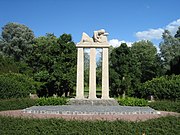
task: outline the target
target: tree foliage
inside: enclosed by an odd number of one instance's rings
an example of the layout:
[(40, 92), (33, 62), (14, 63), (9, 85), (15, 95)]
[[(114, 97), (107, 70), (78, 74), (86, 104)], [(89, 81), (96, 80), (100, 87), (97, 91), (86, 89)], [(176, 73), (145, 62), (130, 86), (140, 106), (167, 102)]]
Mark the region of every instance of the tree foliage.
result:
[(129, 91), (134, 85), (134, 84), (138, 82), (138, 78), (137, 77), (139, 73), (138, 64), (136, 61), (136, 59), (132, 59), (132, 56), (130, 48), (124, 43), (123, 43), (118, 47), (113, 49), (111, 54), (110, 57), (110, 84), (111, 94), (115, 96), (118, 96), (126, 92), (130, 92)]
[(133, 55), (133, 59), (136, 58), (137, 58), (137, 62), (139, 63), (140, 67), (141, 76), (140, 79), (142, 83), (148, 80), (150, 80), (155, 77), (161, 75), (162, 71), (161, 66), (161, 62), (160, 58), (157, 54), (157, 50), (155, 46), (154, 46), (152, 42), (148, 41), (141, 40), (143, 41), (136, 42), (132, 44), (131, 50)]
[(180, 26), (179, 26), (177, 31), (174, 37), (179, 39), (180, 41)]
[(132, 96), (132, 95), (136, 96), (135, 92), (138, 88), (141, 82), (142, 83), (152, 79), (153, 78), (161, 75), (162, 73), (162, 66), (160, 58), (157, 54), (157, 51), (155, 46), (149, 41), (140, 41), (132, 44), (132, 47), (128, 47), (125, 43), (122, 44), (118, 47), (113, 49), (110, 58), (110, 86), (112, 95), (116, 95), (116, 96), (120, 95), (125, 92), (127, 92), (127, 94)]
[[(170, 70), (170, 63), (174, 61), (172, 60), (175, 59), (175, 58), (180, 56), (180, 39), (179, 41), (176, 37), (175, 39), (168, 30), (165, 30), (163, 34), (163, 40), (160, 44), (160, 48), (161, 56), (163, 59), (163, 64), (166, 71)], [(178, 37), (178, 34), (174, 35), (177, 37)]]
[(34, 77), (37, 81), (44, 82), (44, 88), (43, 90), (39, 92), (40, 96), (52, 96), (53, 94), (57, 94), (60, 96), (65, 93), (67, 95), (68, 93), (73, 91), (75, 85), (76, 73), (76, 49), (75, 45), (72, 41), (71, 35), (65, 34), (62, 35), (58, 38), (52, 34), (47, 34), (46, 36), (40, 37), (36, 39), (34, 44), (33, 45), (33, 51), (29, 58), (27, 62), (28, 62), (29, 66), (33, 68), (34, 70)]
[(34, 39), (34, 35), (32, 30), (31, 30), (26, 26), (21, 24), (13, 23), (7, 23), (2, 29), (1, 39), (0, 44), (0, 50), (3, 55), (9, 56), (13, 58), (17, 61), (24, 60), (31, 51), (32, 49), (32, 44)]

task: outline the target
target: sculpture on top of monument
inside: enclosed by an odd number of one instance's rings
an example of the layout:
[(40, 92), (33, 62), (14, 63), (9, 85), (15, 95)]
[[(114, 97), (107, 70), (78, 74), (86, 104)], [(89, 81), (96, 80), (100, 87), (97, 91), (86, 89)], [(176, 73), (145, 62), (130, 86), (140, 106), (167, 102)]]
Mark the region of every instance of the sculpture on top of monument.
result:
[(100, 29), (102, 30), (94, 31), (94, 33), (93, 38), (94, 42), (102, 43), (106, 43), (109, 41), (107, 39), (108, 33), (106, 33), (104, 29)]
[(81, 41), (80, 42), (81, 44), (86, 43), (90, 44), (97, 43), (103, 43), (107, 44), (108, 42), (107, 38), (108, 34), (107, 31), (106, 33), (104, 29), (102, 29), (100, 30), (94, 31), (94, 34), (92, 38), (87, 35), (87, 34), (83, 32)]

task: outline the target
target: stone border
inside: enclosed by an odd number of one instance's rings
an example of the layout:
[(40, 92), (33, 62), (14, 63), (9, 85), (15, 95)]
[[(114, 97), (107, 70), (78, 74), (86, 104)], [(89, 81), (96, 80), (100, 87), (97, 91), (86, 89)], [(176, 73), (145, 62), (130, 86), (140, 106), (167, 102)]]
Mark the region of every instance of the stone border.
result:
[(111, 121), (121, 120), (126, 121), (132, 121), (136, 122), (150, 120), (148, 119), (153, 119), (168, 116), (175, 116), (179, 117), (180, 115), (179, 113), (171, 112), (160, 111), (160, 114), (141, 114), (121, 115), (71, 115), (53, 114), (39, 114), (25, 113), (24, 114), (22, 110), (12, 110), (10, 111), (1, 111), (0, 114), (2, 116), (18, 117), (23, 118), (32, 118), (45, 119), (52, 118), (70, 120), (77, 120), (94, 121), (96, 120)]

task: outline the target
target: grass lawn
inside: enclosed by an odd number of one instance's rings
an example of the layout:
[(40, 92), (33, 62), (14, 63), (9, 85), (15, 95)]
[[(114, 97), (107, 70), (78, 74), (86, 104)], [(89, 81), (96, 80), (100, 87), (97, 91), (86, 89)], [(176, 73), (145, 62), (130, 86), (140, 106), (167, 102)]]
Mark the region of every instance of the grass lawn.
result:
[[(96, 87), (96, 95), (99, 99), (101, 97), (102, 89), (101, 87)], [(88, 97), (89, 93), (89, 87), (85, 87), (84, 89), (84, 93), (85, 97)]]

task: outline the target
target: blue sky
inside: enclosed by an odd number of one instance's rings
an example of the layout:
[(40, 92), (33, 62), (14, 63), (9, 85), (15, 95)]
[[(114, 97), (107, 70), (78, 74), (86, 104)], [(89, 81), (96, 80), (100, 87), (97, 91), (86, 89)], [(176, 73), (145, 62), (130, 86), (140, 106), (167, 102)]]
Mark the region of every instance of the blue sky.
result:
[(11, 22), (16, 22), (27, 26), (32, 29), (37, 37), (45, 35), (47, 33), (54, 33), (58, 38), (61, 34), (66, 33), (71, 34), (74, 42), (79, 42), (81, 39), (82, 32), (86, 32), (89, 36), (93, 36), (93, 31), (104, 28), (109, 34), (108, 38), (110, 43), (116, 46), (122, 42), (126, 42), (129, 44), (136, 41), (143, 39), (148, 39), (152, 41), (157, 45), (159, 44), (163, 30), (168, 29), (174, 34), (180, 24), (180, 15), (179, 10), (180, 0), (0, 0), (0, 27), (3, 27), (6, 23)]

